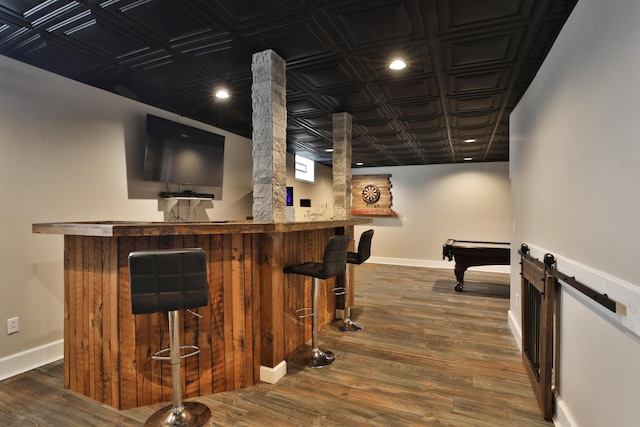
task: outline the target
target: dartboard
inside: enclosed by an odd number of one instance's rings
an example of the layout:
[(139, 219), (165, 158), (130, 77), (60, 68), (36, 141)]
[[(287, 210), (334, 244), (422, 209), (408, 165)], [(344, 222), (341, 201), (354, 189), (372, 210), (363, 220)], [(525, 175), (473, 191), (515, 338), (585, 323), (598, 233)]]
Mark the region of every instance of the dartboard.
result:
[(375, 203), (379, 200), (380, 196), (380, 190), (374, 185), (369, 184), (364, 187), (362, 191), (362, 197), (365, 202), (369, 204), (371, 204)]

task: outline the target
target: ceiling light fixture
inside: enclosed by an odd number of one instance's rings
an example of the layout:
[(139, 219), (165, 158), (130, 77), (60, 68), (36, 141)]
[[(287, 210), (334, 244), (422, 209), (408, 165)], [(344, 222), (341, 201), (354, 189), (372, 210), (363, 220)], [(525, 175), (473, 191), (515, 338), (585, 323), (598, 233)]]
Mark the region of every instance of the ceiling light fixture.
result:
[(356, 162), (356, 166), (361, 166), (365, 163), (362, 162)]
[(470, 161), (474, 159), (471, 157), (466, 157), (465, 156), (464, 161)]
[(221, 89), (217, 91), (216, 90), (215, 96), (216, 98), (221, 99), (226, 99), (230, 97), (230, 96), (229, 92), (225, 89)]
[(401, 59), (395, 59), (389, 64), (389, 68), (393, 70), (401, 70), (405, 68), (406, 68), (407, 64)]
[(325, 152), (332, 152), (335, 150), (332, 148), (329, 148), (325, 149)]
[(474, 138), (468, 138), (470, 139), (465, 139), (465, 141), (463, 142), (472, 143), (476, 142), (476, 139)]

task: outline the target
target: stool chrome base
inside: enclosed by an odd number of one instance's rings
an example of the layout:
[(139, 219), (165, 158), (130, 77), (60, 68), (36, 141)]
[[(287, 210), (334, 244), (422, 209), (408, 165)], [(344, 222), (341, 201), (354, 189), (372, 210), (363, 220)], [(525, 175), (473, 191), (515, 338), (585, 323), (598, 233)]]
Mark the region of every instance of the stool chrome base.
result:
[(351, 320), (347, 318), (348, 319), (339, 319), (333, 322), (330, 326), (332, 330), (345, 333), (350, 333), (362, 331), (363, 327), (360, 323)]
[(345, 272), (344, 287), (340, 288), (335, 288), (336, 295), (343, 295), (344, 301), (343, 314), (344, 318), (334, 321), (330, 326), (332, 330), (344, 333), (360, 332), (364, 328), (360, 323), (354, 322), (350, 319), (351, 310), (349, 305), (350, 287), (350, 263), (347, 263)]
[(175, 408), (171, 405), (163, 408), (156, 412), (145, 422), (144, 427), (164, 427), (168, 426), (175, 427), (201, 427), (207, 424), (211, 416), (211, 410), (205, 405), (198, 402), (185, 402), (181, 408)]
[(295, 364), (302, 367), (319, 368), (330, 366), (335, 362), (336, 358), (335, 354), (332, 352), (327, 350), (323, 350), (319, 348), (307, 347), (303, 347), (291, 356), (290, 361)]

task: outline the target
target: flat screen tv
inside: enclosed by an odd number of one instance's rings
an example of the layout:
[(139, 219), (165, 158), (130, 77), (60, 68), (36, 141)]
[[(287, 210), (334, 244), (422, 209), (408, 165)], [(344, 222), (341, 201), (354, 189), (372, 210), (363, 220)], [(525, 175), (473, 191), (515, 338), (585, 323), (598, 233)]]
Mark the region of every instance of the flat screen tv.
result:
[(159, 117), (147, 115), (145, 152), (144, 161), (144, 180), (196, 186), (222, 186), (223, 178), (224, 148), (226, 137)]

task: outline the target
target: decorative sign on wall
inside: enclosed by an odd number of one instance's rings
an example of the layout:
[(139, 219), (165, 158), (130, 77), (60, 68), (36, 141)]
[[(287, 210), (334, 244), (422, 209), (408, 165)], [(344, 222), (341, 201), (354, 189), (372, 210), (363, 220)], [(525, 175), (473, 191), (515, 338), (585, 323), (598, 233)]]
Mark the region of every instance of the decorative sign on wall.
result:
[(379, 175), (356, 175), (352, 176), (352, 206), (351, 215), (369, 215), (394, 216), (397, 214), (391, 209), (392, 203), (392, 199), (390, 178), (391, 174), (383, 174)]

